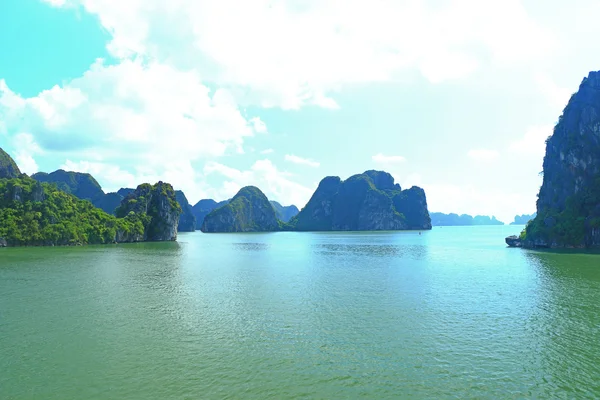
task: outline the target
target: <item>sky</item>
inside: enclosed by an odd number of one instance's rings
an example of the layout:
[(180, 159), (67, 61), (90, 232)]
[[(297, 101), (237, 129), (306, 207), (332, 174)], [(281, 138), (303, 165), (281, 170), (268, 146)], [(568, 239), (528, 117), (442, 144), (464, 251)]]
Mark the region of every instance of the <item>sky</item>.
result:
[(325, 175), (345, 178), (370, 169), (388, 170), (404, 189), (417, 184), (425, 189), (430, 211), (493, 215), (508, 224), (516, 214), (534, 213), (546, 141), (569, 98), (590, 71), (599, 69), (600, 1), (584, 0), (308, 0), (2, 0), (0, 8), (0, 146), (12, 155), (24, 172), (68, 170), (91, 173), (107, 192), (161, 179), (184, 191), (192, 205), (202, 198), (228, 199), (246, 184), (260, 187), (270, 199), (303, 207)]

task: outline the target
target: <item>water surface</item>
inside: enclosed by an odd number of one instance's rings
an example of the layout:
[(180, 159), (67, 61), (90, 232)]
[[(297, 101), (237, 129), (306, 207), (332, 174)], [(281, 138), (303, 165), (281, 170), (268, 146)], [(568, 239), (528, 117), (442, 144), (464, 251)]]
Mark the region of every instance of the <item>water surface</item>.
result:
[(179, 242), (69, 248), (17, 248), (0, 250), (0, 399), (136, 399), (393, 398), (600, 398), (600, 255), (547, 253), (505, 248), (503, 237), (520, 231), (520, 227), (436, 227), (430, 232), (222, 234), (180, 234)]

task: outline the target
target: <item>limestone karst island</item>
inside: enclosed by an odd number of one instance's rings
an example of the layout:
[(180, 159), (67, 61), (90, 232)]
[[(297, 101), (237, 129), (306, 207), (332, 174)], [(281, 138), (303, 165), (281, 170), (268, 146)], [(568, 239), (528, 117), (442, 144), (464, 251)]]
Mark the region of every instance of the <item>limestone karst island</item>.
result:
[(559, 119), (552, 135), (546, 140), (546, 151), (543, 163), (543, 182), (539, 192), (537, 203), (537, 215), (528, 224), (520, 235), (507, 237), (505, 242), (512, 247), (539, 248), (600, 248), (600, 71), (591, 73), (582, 82), (577, 92), (573, 94)]
[(466, 0), (0, 0), (0, 400), (291, 400), (600, 399), (600, 1)]

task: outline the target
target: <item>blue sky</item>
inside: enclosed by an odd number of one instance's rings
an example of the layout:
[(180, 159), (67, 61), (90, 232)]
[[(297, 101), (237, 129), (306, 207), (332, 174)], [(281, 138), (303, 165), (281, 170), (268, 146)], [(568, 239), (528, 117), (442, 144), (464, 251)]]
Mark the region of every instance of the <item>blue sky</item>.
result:
[(0, 135), (0, 145), (11, 154), (27, 174), (61, 168), (92, 173), (107, 191), (162, 179), (185, 191), (191, 203), (207, 197), (219, 200), (230, 197), (243, 185), (256, 184), (272, 199), (302, 207), (325, 175), (345, 177), (373, 168), (389, 171), (403, 187), (424, 186), (431, 211), (494, 215), (508, 223), (515, 214), (534, 212), (545, 142), (568, 99), (589, 71), (600, 69), (598, 45), (600, 3), (590, 0), (560, 1), (392, 0), (367, 1), (229, 0), (154, 0), (118, 2), (107, 0), (8, 0), (0, 2)]

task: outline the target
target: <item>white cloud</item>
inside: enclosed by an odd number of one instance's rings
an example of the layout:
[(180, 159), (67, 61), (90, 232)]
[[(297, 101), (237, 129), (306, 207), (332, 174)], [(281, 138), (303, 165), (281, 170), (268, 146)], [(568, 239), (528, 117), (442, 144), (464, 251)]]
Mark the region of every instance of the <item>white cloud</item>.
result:
[(384, 0), (369, 2), (362, 0), (283, 1), (253, 0), (181, 0), (175, 1), (153, 0), (117, 2), (113, 0), (45, 0), (56, 6), (68, 4), (81, 6), (90, 13), (97, 15), (101, 24), (113, 37), (107, 48), (117, 58), (146, 57), (187, 69), (193, 66), (201, 69), (204, 78), (219, 85), (234, 88), (237, 98), (266, 107), (298, 108), (306, 104), (337, 109), (338, 104), (330, 95), (344, 85), (387, 81), (394, 80), (400, 73), (417, 71), (434, 83), (465, 77), (485, 65), (511, 66), (549, 53), (556, 42), (552, 34), (544, 30), (531, 18), (520, 0), (488, 0), (410, 1)]
[(15, 152), (14, 157), (17, 164), (22, 172), (30, 175), (40, 170), (34, 158), (34, 155), (43, 153), (39, 146), (35, 141), (32, 135), (25, 133), (18, 133), (13, 138), (13, 144)]
[(249, 120), (252, 124), (253, 128), (256, 133), (267, 133), (267, 127), (265, 123), (258, 117), (254, 117)]
[(400, 164), (405, 162), (406, 161), (405, 157), (397, 155), (386, 156), (381, 153), (379, 153), (373, 156), (372, 155), (372, 159), (375, 163), (385, 165), (396, 164)]
[(263, 150), (259, 153), (266, 155), (266, 154), (270, 154), (274, 152), (275, 151), (271, 148), (269, 148), (264, 150)]
[(495, 150), (483, 149), (473, 149), (468, 152), (468, 156), (472, 159), (479, 161), (493, 161), (499, 158), (499, 152)]
[(306, 165), (310, 167), (316, 168), (320, 166), (320, 163), (316, 161), (310, 159), (299, 157), (300, 156), (286, 154), (284, 158), (286, 161), (291, 162), (297, 164)]
[(534, 79), (541, 91), (548, 100), (556, 109), (557, 113), (562, 111), (567, 104), (572, 93), (571, 90), (559, 86), (554, 82), (550, 76), (544, 73), (537, 73), (534, 75)]
[(545, 153), (545, 142), (548, 137), (552, 135), (553, 129), (552, 125), (542, 125), (540, 126), (534, 126), (529, 128), (522, 139), (515, 141), (510, 144), (510, 150), (518, 154), (522, 154), (530, 156), (543, 156)]
[(83, 76), (29, 98), (23, 98), (10, 90), (4, 81), (0, 81), (0, 118), (3, 122), (6, 133), (15, 137), (16, 159), (26, 172), (38, 169), (32, 154), (43, 152), (69, 161), (72, 169), (89, 170), (110, 188), (117, 189), (122, 185), (132, 186), (141, 182), (162, 179), (189, 192), (198, 192), (191, 163), (228, 154), (242, 153), (244, 140), (258, 132), (266, 131), (266, 125), (258, 118), (244, 119), (231, 93), (222, 89), (211, 92), (201, 81), (195, 71), (182, 72), (165, 65), (126, 60), (117, 65), (107, 66), (101, 61), (96, 62)]
[(250, 185), (259, 187), (269, 199), (278, 201), (284, 205), (295, 204), (298, 208), (302, 208), (308, 201), (316, 188), (308, 188), (292, 180), (292, 175), (278, 170), (276, 166), (268, 159), (264, 159), (255, 162), (249, 170), (243, 171), (215, 162), (211, 162), (207, 163), (204, 169), (204, 174), (208, 175), (215, 174), (222, 176), (226, 179), (221, 186), (212, 190), (211, 194), (214, 199), (225, 199), (233, 197), (242, 187)]

